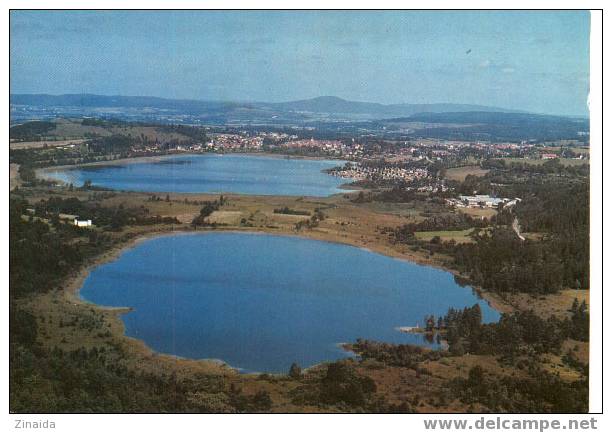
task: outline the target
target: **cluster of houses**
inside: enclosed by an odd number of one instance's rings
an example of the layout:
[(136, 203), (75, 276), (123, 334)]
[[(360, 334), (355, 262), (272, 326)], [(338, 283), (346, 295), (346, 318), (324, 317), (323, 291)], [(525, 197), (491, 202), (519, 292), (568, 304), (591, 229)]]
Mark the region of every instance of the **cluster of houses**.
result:
[[(416, 188), (416, 191), (421, 192), (426, 192), (430, 193), (437, 192), (445, 192), (449, 190), (449, 187), (443, 182), (445, 181), (440, 181), (435, 179), (431, 179), (426, 185), (423, 185)], [(408, 187), (405, 189), (409, 190), (412, 188)]]
[(420, 168), (407, 168), (388, 166), (366, 166), (359, 164), (348, 164), (337, 170), (329, 171), (332, 175), (345, 178), (351, 178), (357, 180), (394, 180), (411, 181), (424, 178), (428, 176), (427, 170)]
[(498, 208), (501, 206), (510, 207), (515, 205), (522, 200), (518, 197), (513, 199), (493, 197), (488, 195), (476, 195), (470, 196), (464, 195), (460, 195), (458, 199), (456, 198), (448, 199), (447, 203), (452, 206), (456, 207), (477, 208)]
[(205, 144), (206, 150), (224, 150), (228, 151), (237, 150), (262, 150), (264, 138), (259, 136), (245, 136), (238, 134), (214, 134), (211, 141)]
[(303, 139), (288, 141), (282, 144), (282, 147), (292, 149), (309, 148), (332, 155), (341, 156), (358, 156), (362, 154), (362, 145), (348, 145), (338, 140), (321, 140), (312, 138), (310, 139)]
[(551, 159), (555, 159), (559, 158), (559, 155), (552, 153), (543, 153), (539, 156), (541, 156), (541, 159), (549, 160)]

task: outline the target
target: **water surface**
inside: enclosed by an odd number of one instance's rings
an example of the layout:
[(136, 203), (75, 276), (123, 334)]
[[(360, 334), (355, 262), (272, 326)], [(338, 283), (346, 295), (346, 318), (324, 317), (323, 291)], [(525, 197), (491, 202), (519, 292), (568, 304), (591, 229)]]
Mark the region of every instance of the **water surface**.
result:
[(48, 170), (48, 177), (79, 186), (89, 179), (94, 185), (119, 190), (151, 192), (201, 193), (234, 193), (264, 195), (283, 195), (326, 196), (347, 191), (337, 188), (348, 180), (332, 176), (322, 171), (339, 165), (343, 165), (344, 161), (277, 158), (273, 157), (231, 154), (227, 155), (205, 154), (203, 155), (185, 155), (164, 157), (157, 161), (138, 162), (128, 161), (124, 164), (76, 167), (67, 169)]
[(449, 307), (462, 308), (479, 302), (485, 321), (498, 321), (499, 314), (475, 296), (470, 288), (457, 285), (451, 273), (398, 260), (350, 246), (287, 236), (225, 232), (219, 233), (165, 236), (148, 240), (125, 252), (115, 261), (94, 269), (85, 281), (80, 293), (84, 299), (101, 305), (134, 307), (133, 311), (123, 316), (127, 335), (144, 340), (155, 351), (192, 358), (217, 358), (246, 371), (269, 372), (286, 372), (292, 362), (297, 362), (303, 367), (348, 356), (337, 344), (362, 338), (399, 343), (427, 344), (421, 335), (400, 333), (395, 327), (421, 325), (426, 314), (444, 314)]

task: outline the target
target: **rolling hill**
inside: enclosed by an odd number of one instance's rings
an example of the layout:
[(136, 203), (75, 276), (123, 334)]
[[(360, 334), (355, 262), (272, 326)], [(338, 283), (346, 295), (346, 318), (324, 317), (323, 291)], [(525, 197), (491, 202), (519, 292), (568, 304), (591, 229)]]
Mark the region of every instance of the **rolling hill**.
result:
[(382, 119), (409, 116), (419, 113), (466, 112), (472, 111), (489, 112), (517, 112), (503, 108), (463, 104), (392, 104), (388, 105), (377, 103), (352, 101), (332, 96), (323, 96), (310, 99), (278, 103), (258, 102), (207, 101), (136, 96), (109, 96), (90, 94), (71, 94), (59, 95), (37, 94), (12, 94), (9, 99), (12, 106), (44, 107), (59, 110), (82, 110), (86, 113), (93, 110), (108, 109), (142, 110), (146, 109), (163, 111), (174, 114), (212, 117), (221, 119), (244, 118), (249, 116), (254, 119), (267, 118), (276, 118), (298, 120), (329, 118), (337, 120), (345, 119), (352, 120)]

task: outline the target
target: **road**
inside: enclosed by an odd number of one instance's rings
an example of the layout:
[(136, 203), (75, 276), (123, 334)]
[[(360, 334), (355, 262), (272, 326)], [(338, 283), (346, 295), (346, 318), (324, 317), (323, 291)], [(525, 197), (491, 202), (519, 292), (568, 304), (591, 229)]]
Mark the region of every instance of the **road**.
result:
[(525, 239), (526, 238), (522, 236), (520, 230), (520, 225), (517, 217), (514, 217), (514, 219), (512, 223), (512, 228), (519, 238), (520, 240), (524, 241)]

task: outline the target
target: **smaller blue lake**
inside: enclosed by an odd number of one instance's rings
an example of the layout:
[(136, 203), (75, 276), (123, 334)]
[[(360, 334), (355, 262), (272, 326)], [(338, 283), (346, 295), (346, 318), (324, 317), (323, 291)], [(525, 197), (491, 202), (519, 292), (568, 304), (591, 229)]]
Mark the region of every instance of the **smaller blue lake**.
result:
[(100, 305), (134, 307), (133, 311), (123, 316), (127, 335), (141, 339), (155, 351), (196, 359), (207, 358), (220, 359), (237, 368), (252, 372), (286, 372), (293, 361), (304, 367), (349, 356), (337, 344), (362, 338), (389, 342), (431, 345), (421, 335), (400, 333), (395, 327), (422, 324), (425, 314), (444, 315), (449, 307), (460, 308), (480, 304), (485, 322), (498, 321), (500, 314), (474, 294), (471, 288), (458, 286), (451, 273), (391, 258), (355, 247), (294, 237), (229, 232), (164, 236), (145, 241), (125, 252), (115, 261), (95, 268), (85, 281), (80, 293), (83, 299)]
[(54, 179), (80, 186), (87, 180), (91, 180), (94, 185), (118, 190), (150, 192), (199, 193), (232, 193), (265, 195), (327, 196), (347, 191), (338, 186), (351, 181), (327, 174), (322, 171), (345, 163), (343, 161), (277, 158), (273, 157), (231, 154), (227, 155), (206, 154), (162, 157), (160, 161), (142, 162), (134, 162), (128, 161), (124, 164), (76, 167), (68, 169), (48, 170), (47, 175)]

